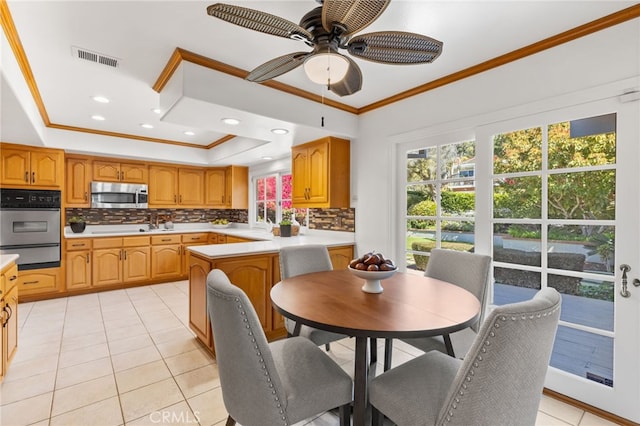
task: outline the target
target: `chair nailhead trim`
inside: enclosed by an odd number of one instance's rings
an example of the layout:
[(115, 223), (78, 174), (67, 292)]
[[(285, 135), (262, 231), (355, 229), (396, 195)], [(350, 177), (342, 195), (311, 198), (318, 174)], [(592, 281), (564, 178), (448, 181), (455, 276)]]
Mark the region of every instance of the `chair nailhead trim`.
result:
[(248, 330), (247, 335), (251, 337), (251, 342), (256, 350), (256, 355), (261, 366), (264, 371), (264, 375), (274, 397), (274, 401), (277, 409), (279, 409), (279, 413), (283, 422), (283, 426), (288, 426), (289, 423), (283, 409), (278, 396), (266, 367), (266, 363), (265, 362), (253, 333), (247, 317), (246, 312), (239, 297), (226, 295), (217, 291), (213, 291), (214, 295), (219, 298), (225, 300), (231, 300), (237, 302), (236, 306), (240, 314), (243, 318), (243, 322), (246, 323), (245, 328)]
[[(458, 390), (458, 395), (464, 396), (464, 392), (462, 389), (466, 390), (468, 389), (467, 383), (471, 382), (475, 373), (474, 369), (480, 368), (480, 364), (483, 360), (483, 355), (478, 355), (469, 370), (464, 382), (461, 385), (461, 389)], [(553, 309), (540, 313), (527, 315), (522, 313), (520, 317), (514, 316), (510, 317), (511, 321), (524, 320), (530, 319), (531, 320), (549, 316), (550, 317), (560, 309), (559, 305)], [(454, 410), (458, 407), (462, 400), (456, 396), (450, 404), (449, 406), (452, 410), (450, 409), (445, 417), (445, 422), (450, 422), (454, 414)], [(487, 347), (492, 345), (490, 339), (495, 337), (496, 333), (493, 331), (489, 331), (489, 338), (484, 342), (483, 347), (479, 350), (483, 353), (487, 353)], [(500, 327), (499, 321), (507, 321), (507, 317), (505, 315), (501, 315), (493, 325), (494, 330)]]

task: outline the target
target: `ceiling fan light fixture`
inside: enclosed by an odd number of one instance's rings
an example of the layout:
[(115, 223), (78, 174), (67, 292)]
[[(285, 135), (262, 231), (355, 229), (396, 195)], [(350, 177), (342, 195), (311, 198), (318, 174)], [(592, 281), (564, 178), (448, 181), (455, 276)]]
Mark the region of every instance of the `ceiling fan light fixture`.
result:
[(306, 74), (311, 81), (317, 84), (329, 84), (337, 83), (345, 77), (349, 68), (349, 61), (342, 55), (335, 53), (327, 52), (329, 53), (318, 53), (311, 56), (304, 61), (304, 69)]

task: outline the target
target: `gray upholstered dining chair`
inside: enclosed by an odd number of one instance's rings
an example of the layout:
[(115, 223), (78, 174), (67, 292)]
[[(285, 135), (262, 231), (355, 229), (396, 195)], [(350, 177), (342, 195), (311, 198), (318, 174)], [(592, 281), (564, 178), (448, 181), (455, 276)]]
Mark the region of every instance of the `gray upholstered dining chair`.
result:
[(353, 399), (351, 378), (326, 354), (307, 339), (298, 337), (268, 343), (254, 308), (247, 296), (241, 289), (231, 283), (223, 271), (214, 269), (207, 275), (207, 307), (212, 327), (218, 368), (224, 404), (229, 414), (227, 425), (234, 425), (236, 421), (244, 426), (289, 425), (329, 410), (339, 407), (340, 425), (350, 424), (350, 404)]
[[(284, 279), (304, 274), (325, 271), (329, 271), (333, 269), (328, 250), (324, 245), (306, 245), (304, 246), (296, 246), (284, 247), (280, 249), (279, 257), (281, 278)], [(299, 335), (308, 339), (318, 346), (325, 345), (327, 351), (330, 349), (329, 343), (348, 337), (344, 335), (318, 329), (305, 325), (301, 325)], [(289, 335), (294, 335), (296, 321), (285, 317), (285, 326)]]
[(442, 249), (432, 249), (424, 276), (434, 278), (452, 283), (469, 291), (481, 302), (481, 312), (478, 321), (470, 327), (448, 335), (419, 338), (401, 339), (405, 342), (425, 352), (436, 350), (455, 356), (463, 358), (473, 342), (479, 327), (483, 320), (486, 302), (486, 294), (489, 283), (491, 256), (466, 252)]
[(545, 288), (537, 293), (531, 300), (497, 307), (488, 315), (464, 360), (454, 358), (437, 351), (429, 352), (390, 370), (373, 379), (370, 384), (370, 401), (373, 407), (372, 416), (374, 426), (382, 425), (382, 414), (398, 425), (511, 425), (534, 425), (559, 319), (561, 300), (560, 294), (554, 288)]

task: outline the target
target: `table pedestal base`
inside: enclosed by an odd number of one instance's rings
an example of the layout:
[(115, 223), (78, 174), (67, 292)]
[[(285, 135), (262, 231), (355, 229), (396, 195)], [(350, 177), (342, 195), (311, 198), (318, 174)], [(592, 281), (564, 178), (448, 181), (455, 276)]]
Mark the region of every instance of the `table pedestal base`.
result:
[(365, 280), (365, 283), (362, 288), (362, 291), (369, 293), (380, 293), (384, 291), (384, 290), (379, 279), (373, 279), (369, 280)]

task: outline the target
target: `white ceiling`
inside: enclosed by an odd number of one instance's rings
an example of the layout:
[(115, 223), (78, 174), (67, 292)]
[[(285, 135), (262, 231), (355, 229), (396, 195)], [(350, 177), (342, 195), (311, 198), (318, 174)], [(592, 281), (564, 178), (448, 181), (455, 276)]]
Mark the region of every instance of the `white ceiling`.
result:
[[(227, 96), (184, 102), (184, 109), (172, 111), (165, 109), (160, 115), (151, 111), (162, 104), (162, 95), (151, 89), (174, 51), (178, 47), (248, 71), (272, 58), (293, 52), (310, 50), (304, 43), (259, 33), (221, 21), (206, 14), (206, 7), (215, 1), (27, 1), (9, 0), (8, 5), (50, 121), (57, 124), (181, 142), (206, 146), (228, 134), (241, 136), (210, 150), (209, 161), (255, 164), (264, 156), (283, 157), (292, 145), (322, 136), (336, 129), (320, 127), (320, 120), (302, 123), (296, 117), (300, 115), (300, 100), (289, 95), (204, 68), (198, 71), (202, 78), (182, 82), (192, 93), (223, 91), (233, 87), (233, 100)], [(400, 30), (421, 33), (445, 42), (442, 55), (431, 65), (391, 66), (355, 59), (363, 72), (363, 89), (356, 94), (341, 98), (308, 81), (301, 67), (278, 78), (283, 83), (358, 108), (480, 63), (628, 7), (636, 2), (628, 1), (411, 1), (393, 0), (381, 17), (360, 33), (387, 30)], [(283, 1), (228, 1), (280, 16), (297, 23), (304, 14), (319, 4), (312, 0)], [(13, 95), (6, 94), (2, 93), (2, 125), (4, 141), (9, 135), (17, 141), (23, 128), (32, 137), (35, 132), (15, 117), (21, 108)], [(77, 59), (72, 56), (72, 46), (118, 58), (121, 64), (117, 69)], [(280, 138), (267, 131), (272, 127), (285, 127), (293, 130), (290, 135)], [(231, 127), (219, 121), (224, 116), (234, 116), (244, 120), (239, 126)], [(96, 95), (106, 96), (112, 101), (108, 104), (98, 104), (90, 98)], [(90, 117), (96, 113), (107, 119), (98, 123)], [(141, 128), (142, 123), (153, 124), (153, 129)], [(260, 114), (254, 114), (256, 104), (262, 106)], [(195, 132), (194, 136), (184, 135), (187, 130)], [(239, 80), (231, 84), (224, 83), (229, 79)]]

